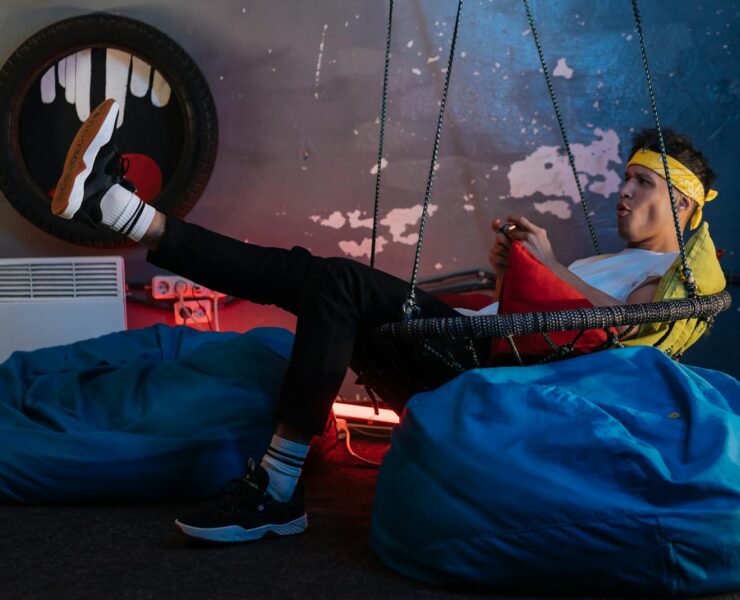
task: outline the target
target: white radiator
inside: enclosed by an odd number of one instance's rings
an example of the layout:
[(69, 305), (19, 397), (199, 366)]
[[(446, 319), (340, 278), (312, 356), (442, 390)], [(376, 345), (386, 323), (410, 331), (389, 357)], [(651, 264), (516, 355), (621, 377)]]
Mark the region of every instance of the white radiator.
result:
[(0, 362), (4, 362), (15, 350), (30, 350), (69, 343), (126, 329), (126, 317), (124, 264), (122, 257), (66, 257), (62, 258), (38, 258), (0, 259)]

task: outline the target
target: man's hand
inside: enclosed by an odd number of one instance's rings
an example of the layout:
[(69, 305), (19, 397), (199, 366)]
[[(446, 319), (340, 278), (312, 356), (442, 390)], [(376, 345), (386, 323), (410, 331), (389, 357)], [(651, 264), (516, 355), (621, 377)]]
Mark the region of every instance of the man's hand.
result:
[(534, 256), (547, 267), (553, 270), (560, 265), (553, 251), (545, 229), (537, 226), (524, 217), (517, 215), (510, 215), (506, 221), (516, 226), (509, 231), (509, 236), (514, 240), (520, 241), (529, 251)]
[(492, 223), (492, 228), (497, 234), (494, 243), (489, 252), (489, 261), (495, 273), (497, 284), (501, 281), (508, 266), (508, 259), (511, 241), (509, 237), (499, 231), (502, 221), (496, 218)]

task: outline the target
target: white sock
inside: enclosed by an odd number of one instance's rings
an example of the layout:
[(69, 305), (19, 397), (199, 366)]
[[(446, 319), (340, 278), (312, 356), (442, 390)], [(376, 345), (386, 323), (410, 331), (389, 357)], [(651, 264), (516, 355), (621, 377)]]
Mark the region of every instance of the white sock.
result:
[(266, 469), (269, 475), (269, 483), (267, 491), (273, 498), (281, 502), (287, 502), (292, 496), (294, 491), (310, 446), (301, 444), (284, 439), (274, 434), (269, 447), (261, 462), (261, 466)]
[(135, 241), (140, 241), (154, 218), (156, 211), (153, 207), (145, 203), (134, 193), (115, 183), (106, 193), (101, 200), (102, 222), (107, 226), (129, 237)]

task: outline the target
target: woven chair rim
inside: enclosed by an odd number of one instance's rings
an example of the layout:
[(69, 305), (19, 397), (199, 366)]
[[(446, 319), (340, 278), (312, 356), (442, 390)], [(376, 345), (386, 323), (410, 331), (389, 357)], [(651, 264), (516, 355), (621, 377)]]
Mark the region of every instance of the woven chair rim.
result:
[(375, 328), (374, 333), (377, 339), (384, 341), (398, 340), (412, 342), (418, 338), (431, 339), (457, 339), (461, 338), (474, 339), (489, 337), (502, 337), (540, 333), (589, 329), (603, 329), (622, 326), (633, 326), (649, 323), (663, 323), (695, 318), (706, 320), (729, 308), (732, 298), (726, 290), (718, 293), (690, 298), (674, 299), (648, 303), (525, 313), (515, 313), (495, 315), (430, 318), (419, 318), (389, 323)]

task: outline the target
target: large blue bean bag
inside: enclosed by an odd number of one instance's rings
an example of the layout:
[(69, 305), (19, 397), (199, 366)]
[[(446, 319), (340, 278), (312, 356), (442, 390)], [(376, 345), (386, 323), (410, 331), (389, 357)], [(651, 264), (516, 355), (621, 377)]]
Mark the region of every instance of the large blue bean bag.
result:
[(664, 595), (715, 594), (740, 589), (740, 383), (720, 372), (678, 365), (653, 347), (638, 347), (605, 351), (543, 366), (472, 370), (434, 391), (412, 397), (378, 477), (370, 542), (382, 561), (397, 571), (423, 581), (455, 585), (468, 584), (495, 592)]
[(229, 479), (242, 476), (248, 458), (263, 455), (275, 427), (273, 415), (294, 337), (286, 330), (270, 328), (255, 329), (247, 333), (201, 333), (185, 327), (155, 327), (117, 333), (68, 345), (28, 352), (15, 352), (0, 368), (0, 503), (128, 502), (133, 501), (184, 500), (214, 495)]

